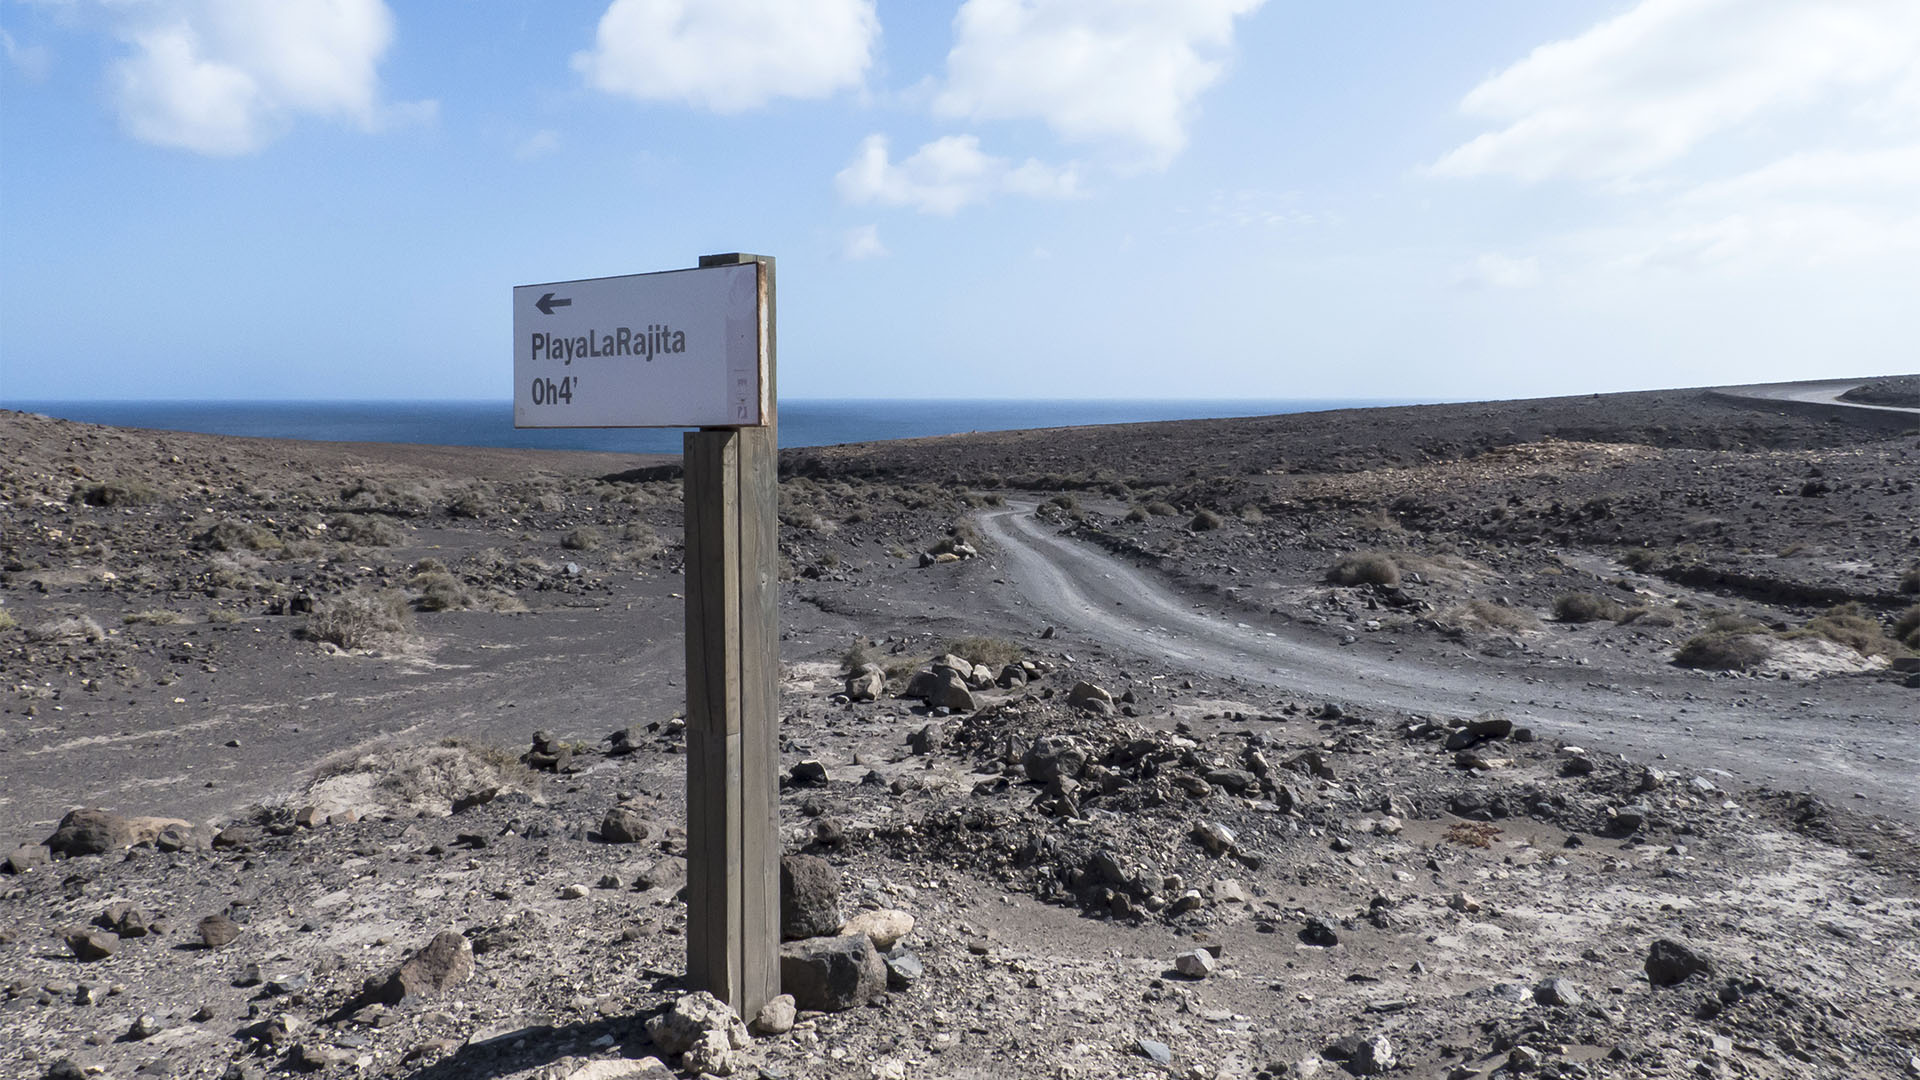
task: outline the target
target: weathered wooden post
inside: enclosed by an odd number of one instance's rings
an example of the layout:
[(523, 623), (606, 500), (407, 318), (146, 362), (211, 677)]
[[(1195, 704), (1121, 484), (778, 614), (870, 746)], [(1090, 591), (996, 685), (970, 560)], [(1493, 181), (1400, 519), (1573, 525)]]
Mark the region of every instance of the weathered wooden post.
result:
[(777, 457), (774, 375), (774, 264), (771, 258), (725, 254), (701, 258), (702, 267), (749, 262), (758, 266), (767, 412), (762, 426), (709, 428), (685, 435), (687, 745), (688, 753), (688, 972), (691, 985), (711, 991), (749, 1019), (779, 990), (778, 788)]
[(762, 255), (730, 254), (701, 257), (698, 269), (517, 287), (514, 291), (516, 427), (698, 427), (683, 437), (685, 482), (688, 880), (687, 982), (710, 991), (749, 1020), (779, 990), (777, 504), (774, 259)]

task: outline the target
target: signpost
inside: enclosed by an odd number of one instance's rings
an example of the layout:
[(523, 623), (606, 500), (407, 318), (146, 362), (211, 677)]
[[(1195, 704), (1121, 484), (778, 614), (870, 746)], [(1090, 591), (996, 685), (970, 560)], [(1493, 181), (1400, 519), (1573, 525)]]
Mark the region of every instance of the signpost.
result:
[(516, 287), (513, 294), (515, 427), (699, 427), (684, 436), (688, 783), (688, 981), (690, 988), (708, 990), (749, 1019), (779, 991), (778, 789), (777, 464), (773, 258), (729, 253), (702, 257), (697, 269)]

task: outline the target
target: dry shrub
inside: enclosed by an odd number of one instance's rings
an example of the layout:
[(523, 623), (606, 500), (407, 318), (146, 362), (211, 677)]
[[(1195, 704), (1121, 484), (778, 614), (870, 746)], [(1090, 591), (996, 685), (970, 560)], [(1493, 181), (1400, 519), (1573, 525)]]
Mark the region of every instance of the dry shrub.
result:
[(1705, 629), (1709, 632), (1736, 634), (1762, 634), (1771, 632), (1771, 626), (1751, 616), (1737, 612), (1713, 611), (1708, 613), (1708, 618)]
[(1194, 516), (1189, 523), (1189, 528), (1194, 531), (1210, 531), (1220, 529), (1224, 524), (1224, 518), (1219, 514), (1209, 509), (1201, 508)]
[(1463, 629), (1517, 633), (1539, 629), (1539, 623), (1531, 612), (1487, 601), (1475, 599), (1449, 608), (1441, 614), (1441, 622)]
[(411, 615), (405, 595), (395, 590), (371, 591), (357, 590), (321, 600), (309, 616), (303, 630), (304, 635), (313, 640), (329, 642), (344, 649), (368, 648), (392, 636), (406, 632), (412, 625)]
[(1501, 829), (1488, 823), (1472, 822), (1456, 822), (1448, 827), (1445, 839), (1449, 842), (1462, 846), (1480, 848), (1490, 848), (1493, 839), (1501, 834)]
[(565, 534), (561, 540), (561, 546), (568, 550), (590, 551), (598, 549), (602, 543), (602, 537), (599, 531), (591, 526), (579, 526)]
[(110, 507), (148, 505), (160, 501), (162, 494), (156, 489), (141, 480), (114, 480), (87, 485), (75, 490), (70, 500), (95, 506)]
[(227, 608), (214, 607), (206, 610), (205, 617), (208, 623), (216, 625), (235, 625), (244, 621), (244, 616)]
[(447, 504), (447, 513), (454, 517), (479, 519), (489, 515), (494, 511), (489, 491), (481, 488), (473, 488), (461, 492), (453, 497)]
[(369, 546), (392, 546), (400, 541), (399, 531), (390, 523), (381, 517), (356, 514), (341, 514), (329, 519), (327, 526), (328, 535), (341, 542)]
[(1881, 625), (1857, 605), (1848, 604), (1835, 607), (1806, 623), (1802, 628), (1785, 633), (1786, 638), (1821, 638), (1851, 648), (1864, 656), (1881, 656), (1894, 654), (1902, 650), (1900, 645), (1887, 637)]
[(1670, 608), (1657, 608), (1641, 606), (1625, 610), (1616, 621), (1622, 625), (1634, 625), (1651, 628), (1669, 628), (1679, 624), (1679, 615)]
[(996, 670), (1020, 660), (1023, 651), (1016, 644), (1002, 639), (980, 636), (969, 636), (949, 641), (946, 645), (946, 652), (960, 657), (977, 665), (985, 665)]
[(540, 779), (511, 753), (495, 746), (450, 738), (435, 746), (385, 744), (336, 754), (322, 761), (302, 801), (327, 808), (354, 808), (362, 817), (372, 814), (441, 816), (515, 792), (537, 793)]
[(187, 622), (187, 617), (181, 613), (163, 609), (152, 609), (127, 613), (122, 616), (123, 625), (174, 625)]
[(868, 665), (876, 662), (870, 648), (869, 642), (864, 638), (856, 638), (843, 653), (840, 659), (843, 672), (851, 674), (861, 671)]
[(1401, 582), (1401, 570), (1392, 556), (1381, 552), (1354, 552), (1340, 557), (1327, 572), (1327, 579), (1334, 584), (1348, 586), (1367, 584), (1389, 587), (1396, 586)]
[(409, 587), (419, 592), (415, 603), (421, 611), (463, 610), (474, 606), (474, 595), (464, 582), (445, 571), (427, 571), (415, 575), (409, 582)]
[[(1892, 635), (1910, 649), (1920, 652), (1920, 603), (1907, 609), (1894, 621)], [(4, 617), (4, 612), (0, 612), (0, 617)]]
[(228, 552), (247, 550), (254, 551), (267, 550), (279, 547), (281, 542), (271, 531), (249, 522), (232, 519), (223, 519), (195, 537), (195, 545), (201, 549)]
[(80, 614), (60, 617), (36, 624), (26, 630), (29, 640), (42, 643), (97, 643), (107, 637), (102, 627), (90, 615)]
[(3, 608), (0, 608), (0, 631), (12, 630), (18, 626), (18, 622), (12, 614)]
[(1146, 504), (1145, 508), (1148, 514), (1158, 517), (1171, 517), (1177, 515), (1178, 511), (1176, 507), (1164, 501), (1151, 501)]
[(1558, 621), (1572, 623), (1618, 620), (1625, 615), (1625, 609), (1609, 598), (1597, 594), (1582, 592), (1573, 592), (1557, 596), (1554, 603), (1554, 616)]
[(1676, 653), (1674, 661), (1681, 666), (1705, 670), (1745, 670), (1763, 663), (1771, 656), (1770, 637), (1761, 633), (1709, 630), (1687, 640)]
[(1905, 594), (1920, 594), (1920, 564), (1916, 564), (1904, 573), (1898, 584), (1898, 592)]
[(1620, 562), (1627, 568), (1636, 572), (1645, 573), (1654, 569), (1659, 564), (1659, 555), (1655, 551), (1645, 548), (1635, 548), (1624, 552), (1620, 557)]
[(1125, 516), (1124, 520), (1129, 523), (1144, 523), (1150, 519), (1150, 515), (1144, 507), (1137, 505), (1131, 508)]

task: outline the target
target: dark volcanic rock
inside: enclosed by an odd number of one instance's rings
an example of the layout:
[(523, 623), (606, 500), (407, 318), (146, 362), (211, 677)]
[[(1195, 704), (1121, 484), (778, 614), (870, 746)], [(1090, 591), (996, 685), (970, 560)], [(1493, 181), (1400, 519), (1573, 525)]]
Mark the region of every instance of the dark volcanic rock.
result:
[(53, 853), (74, 856), (97, 854), (126, 848), (134, 842), (133, 830), (125, 818), (107, 811), (89, 808), (72, 810), (62, 818), (55, 832), (46, 842), (46, 847)]
[(608, 810), (604, 817), (599, 830), (600, 839), (607, 843), (625, 844), (644, 842), (654, 834), (655, 826), (632, 808), (617, 806)]
[(77, 927), (65, 933), (65, 942), (76, 958), (86, 962), (103, 960), (113, 955), (120, 943), (119, 937), (113, 933)]
[(863, 934), (851, 934), (843, 937), (818, 937), (783, 944), (781, 954), (781, 989), (793, 996), (798, 1007), (804, 1010), (841, 1011), (865, 1004), (884, 992), (888, 983), (887, 966), (869, 938)]
[(838, 933), (843, 922), (839, 894), (839, 871), (818, 856), (794, 855), (783, 857), (781, 864), (781, 929), (783, 940), (794, 940)]
[(1652, 985), (1661, 987), (1676, 985), (1697, 974), (1711, 975), (1713, 968), (1709, 960), (1681, 943), (1662, 938), (1655, 941), (1650, 948), (1645, 963), (1645, 969)]
[(473, 949), (466, 938), (452, 931), (443, 931), (435, 935), (430, 943), (404, 960), (380, 987), (374, 997), (388, 1004), (397, 1004), (408, 998), (433, 995), (466, 981), (474, 971)]
[(204, 917), (198, 924), (197, 929), (204, 945), (210, 949), (220, 948), (236, 939), (241, 931), (241, 927), (231, 919), (221, 913)]

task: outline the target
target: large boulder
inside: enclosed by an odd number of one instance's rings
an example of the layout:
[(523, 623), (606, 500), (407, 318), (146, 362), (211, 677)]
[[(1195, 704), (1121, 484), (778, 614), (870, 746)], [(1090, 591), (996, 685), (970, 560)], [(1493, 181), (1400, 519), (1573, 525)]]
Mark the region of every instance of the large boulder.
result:
[(930, 707), (944, 707), (957, 712), (963, 711), (970, 712), (977, 708), (976, 702), (964, 678), (953, 669), (945, 666), (937, 666), (933, 670), (916, 673), (908, 684), (902, 696), (922, 700)]
[(887, 988), (887, 970), (885, 962), (869, 937), (863, 933), (837, 937), (808, 939), (784, 944), (781, 951), (781, 988), (794, 997), (797, 1006), (802, 1010), (842, 1011), (860, 1006), (878, 997)]
[(1023, 765), (1029, 779), (1040, 784), (1050, 784), (1060, 779), (1077, 779), (1087, 765), (1088, 757), (1086, 750), (1073, 738), (1057, 735), (1042, 735), (1035, 740), (1023, 757)]
[(55, 831), (44, 843), (51, 852), (72, 857), (104, 853), (130, 847), (136, 839), (127, 818), (95, 807), (72, 810), (62, 818)]
[(1089, 682), (1081, 681), (1072, 687), (1068, 695), (1068, 705), (1073, 708), (1090, 710), (1102, 713), (1111, 713), (1114, 708), (1113, 696), (1105, 689)]
[(845, 693), (849, 700), (856, 702), (875, 701), (885, 692), (886, 678), (884, 671), (876, 665), (866, 664), (858, 671), (848, 676), (845, 682)]
[(468, 939), (454, 931), (441, 931), (425, 946), (405, 959), (372, 995), (376, 1000), (392, 1005), (407, 999), (435, 995), (467, 980), (474, 971), (473, 951)]
[(1682, 943), (1663, 938), (1653, 942), (1645, 961), (1645, 970), (1652, 986), (1663, 987), (1676, 985), (1695, 975), (1710, 975), (1714, 969), (1711, 961)]
[(839, 872), (822, 858), (807, 855), (789, 855), (781, 859), (781, 928), (783, 941), (838, 934), (843, 922), (839, 893), (840, 887)]
[(599, 831), (599, 838), (606, 843), (625, 844), (645, 842), (656, 833), (657, 827), (634, 809), (624, 806), (615, 806), (605, 813)]

